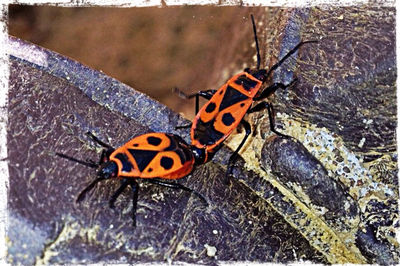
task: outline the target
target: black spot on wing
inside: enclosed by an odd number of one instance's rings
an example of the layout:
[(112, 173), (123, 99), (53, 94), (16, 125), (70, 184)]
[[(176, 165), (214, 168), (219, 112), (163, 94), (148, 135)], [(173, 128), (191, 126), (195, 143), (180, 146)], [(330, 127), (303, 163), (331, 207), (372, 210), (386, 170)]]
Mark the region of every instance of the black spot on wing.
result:
[(258, 82), (253, 80), (249, 78), (245, 75), (241, 75), (234, 81), (236, 84), (241, 85), (245, 88), (244, 89), (248, 91), (253, 88), (258, 84)]
[(162, 139), (158, 137), (150, 136), (151, 137), (147, 137), (147, 140), (148, 144), (155, 146), (161, 145), (160, 144), (162, 141)]
[(194, 139), (198, 140), (202, 145), (210, 145), (214, 144), (224, 136), (224, 134), (218, 131), (214, 128), (214, 124), (215, 120), (213, 119), (206, 123), (199, 119), (197, 122), (196, 127), (194, 133)]
[(216, 107), (216, 104), (212, 102), (208, 103), (208, 104), (205, 110), (207, 113), (210, 113), (214, 111)]
[(139, 150), (132, 149), (128, 149), (128, 150), (135, 160), (138, 165), (138, 167), (141, 172), (145, 169), (158, 153), (159, 151)]
[(192, 160), (193, 159), (193, 155), (188, 147), (188, 145), (180, 136), (176, 135), (168, 134), (167, 136), (170, 140), (170, 146), (163, 150), (166, 151), (174, 151), (179, 157), (182, 165), (188, 161)]
[(222, 118), (222, 121), (225, 126), (229, 126), (233, 124), (235, 121), (234, 117), (230, 114), (232, 113), (225, 113)]
[(168, 170), (172, 168), (174, 162), (172, 158), (165, 156), (164, 155), (161, 159), (160, 164), (165, 170)]
[(134, 168), (129, 159), (126, 155), (127, 154), (121, 153), (119, 153), (115, 155), (115, 159), (116, 157), (122, 164), (122, 172), (129, 172)]
[(243, 94), (237, 90), (232, 87), (228, 85), (222, 101), (219, 107), (219, 110), (220, 112), (226, 108), (231, 106), (237, 103), (248, 99), (249, 97)]

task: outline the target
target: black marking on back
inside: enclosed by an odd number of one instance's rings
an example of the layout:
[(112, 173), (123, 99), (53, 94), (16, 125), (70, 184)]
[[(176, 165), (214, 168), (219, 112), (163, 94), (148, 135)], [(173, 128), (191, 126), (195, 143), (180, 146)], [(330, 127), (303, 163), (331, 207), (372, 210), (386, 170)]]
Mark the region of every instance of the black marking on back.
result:
[(158, 153), (159, 151), (140, 150), (132, 149), (127, 149), (134, 158), (137, 164), (139, 169), (141, 172), (145, 169)]
[(188, 161), (192, 161), (194, 158), (194, 156), (191, 150), (189, 149), (182, 149), (182, 150), (184, 154), (186, 159), (185, 162)]
[(248, 91), (253, 88), (258, 84), (258, 82), (253, 80), (249, 78), (245, 75), (241, 75), (234, 81), (236, 84), (241, 85), (245, 88), (244, 89)]
[(182, 165), (186, 163), (188, 161), (189, 161), (193, 160), (193, 156), (189, 149), (185, 149), (186, 148), (182, 149), (179, 149), (175, 151), (179, 157)]
[(232, 113), (227, 112), (229, 113), (225, 113), (222, 118), (222, 121), (224, 125), (228, 126), (232, 125), (235, 121), (235, 118), (230, 114)]
[(174, 162), (172, 158), (165, 156), (164, 155), (161, 159), (160, 164), (165, 170), (168, 170), (172, 168)]
[(122, 172), (132, 172), (130, 171), (134, 168), (133, 166), (129, 160), (130, 159), (126, 156), (127, 155), (123, 153), (119, 153), (115, 155), (115, 159), (116, 157), (122, 164)]
[(147, 140), (148, 144), (155, 146), (161, 145), (160, 144), (162, 141), (162, 139), (158, 137), (150, 136), (146, 138), (148, 139)]
[(220, 112), (226, 108), (231, 106), (241, 101), (247, 100), (249, 97), (243, 94), (237, 90), (232, 87), (228, 85), (222, 101), (219, 107), (219, 112)]
[(216, 107), (216, 104), (214, 102), (210, 102), (207, 106), (205, 110), (207, 113), (210, 113), (214, 111)]
[(178, 142), (178, 145), (181, 146), (182, 146), (183, 143), (184, 146), (188, 146), (188, 145), (184, 139), (178, 135), (172, 134), (167, 134), (166, 132), (166, 136), (170, 138), (171, 139), (176, 140), (174, 141)]
[(202, 145), (211, 145), (215, 143), (219, 140), (225, 135), (214, 128), (214, 125), (215, 119), (213, 119), (206, 123), (199, 119), (197, 122), (196, 127), (194, 133), (194, 139), (198, 140)]
[(170, 142), (170, 145), (163, 150), (165, 151), (174, 151), (178, 148), (179, 144), (179, 139), (174, 135), (167, 134), (165, 135), (169, 138)]
[(179, 157), (182, 165), (188, 161), (193, 160), (193, 155), (189, 149), (188, 150), (188, 145), (180, 136), (176, 135), (167, 135), (167, 136), (170, 140), (171, 145), (164, 150), (167, 151), (174, 151)]

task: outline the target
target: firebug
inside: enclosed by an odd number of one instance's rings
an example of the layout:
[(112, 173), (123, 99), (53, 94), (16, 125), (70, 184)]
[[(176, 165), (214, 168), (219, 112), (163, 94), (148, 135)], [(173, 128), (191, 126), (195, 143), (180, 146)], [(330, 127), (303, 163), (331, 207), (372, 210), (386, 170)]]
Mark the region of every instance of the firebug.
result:
[[(252, 22), (257, 55), (257, 67), (253, 69), (247, 68), (242, 72), (235, 75), (217, 90), (210, 90), (200, 91), (194, 94), (187, 95), (175, 87), (175, 92), (187, 99), (196, 97), (196, 116), (190, 125), (176, 127), (181, 128), (191, 127), (191, 144), (198, 148), (204, 149), (208, 152), (212, 153), (219, 149), (222, 143), (233, 131), (239, 124), (243, 125), (245, 130), (245, 135), (238, 147), (230, 157), (226, 174), (230, 175), (232, 170), (233, 164), (237, 158), (239, 150), (241, 149), (251, 132), (251, 127), (249, 123), (243, 119), (246, 114), (256, 112), (267, 108), (269, 117), (270, 127), (271, 131), (282, 136), (286, 136), (276, 130), (274, 124), (274, 113), (272, 104), (266, 101), (263, 101), (253, 106), (254, 102), (263, 100), (274, 94), (277, 89), (284, 89), (291, 86), (297, 79), (286, 85), (282, 83), (275, 83), (262, 89), (264, 84), (268, 79), (272, 72), (276, 69), (287, 59), (292, 55), (303, 45), (307, 43), (314, 43), (318, 41), (303, 41), (299, 43), (293, 48), (281, 59), (267, 71), (266, 69), (260, 69), (260, 55), (255, 23), (253, 15), (251, 15)], [(209, 101), (199, 110), (199, 97), (205, 98)]]
[(59, 156), (85, 165), (97, 169), (97, 177), (81, 192), (77, 198), (77, 202), (82, 201), (87, 193), (99, 182), (113, 178), (119, 178), (121, 182), (120, 186), (114, 193), (109, 201), (109, 205), (112, 209), (116, 200), (128, 185), (132, 188), (133, 212), (132, 216), (134, 227), (136, 224), (136, 212), (139, 186), (136, 179), (163, 186), (187, 191), (196, 195), (203, 201), (207, 203), (203, 196), (193, 190), (178, 183), (164, 181), (167, 180), (173, 180), (185, 177), (193, 171), (196, 166), (205, 162), (207, 158), (205, 149), (195, 147), (186, 143), (182, 138), (177, 135), (166, 133), (149, 133), (135, 137), (120, 147), (116, 149), (105, 143), (89, 132), (88, 135), (96, 142), (105, 148), (102, 152), (99, 163), (83, 161), (74, 158), (60, 153), (55, 153)]

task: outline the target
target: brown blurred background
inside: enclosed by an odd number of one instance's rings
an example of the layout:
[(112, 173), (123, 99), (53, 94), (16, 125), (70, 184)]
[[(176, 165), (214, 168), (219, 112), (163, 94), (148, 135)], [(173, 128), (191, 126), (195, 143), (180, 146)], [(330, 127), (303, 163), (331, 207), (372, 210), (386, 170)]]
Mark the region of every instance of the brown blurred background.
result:
[[(68, 8), (41, 6), (10, 5), (9, 14), (9, 30), (10, 34), (70, 57), (95, 69), (100, 70), (126, 84), (149, 95), (190, 119), (194, 117), (194, 101), (184, 100), (172, 93), (172, 88), (177, 87), (188, 93), (206, 89), (217, 89), (233, 74), (243, 69), (245, 63), (253, 66), (254, 42), (249, 14), (254, 13), (257, 21), (257, 13), (262, 13), (260, 8), (202, 6), (194, 7), (189, 6), (161, 8), (106, 8), (100, 7)], [(245, 59), (242, 54), (248, 54)]]

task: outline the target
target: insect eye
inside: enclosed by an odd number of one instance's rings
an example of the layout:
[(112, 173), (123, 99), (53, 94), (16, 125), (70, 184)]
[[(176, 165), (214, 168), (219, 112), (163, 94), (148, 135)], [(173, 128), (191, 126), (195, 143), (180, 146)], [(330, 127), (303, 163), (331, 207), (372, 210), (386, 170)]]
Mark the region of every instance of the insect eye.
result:
[(244, 72), (250, 73), (250, 68), (246, 68), (245, 67)]

